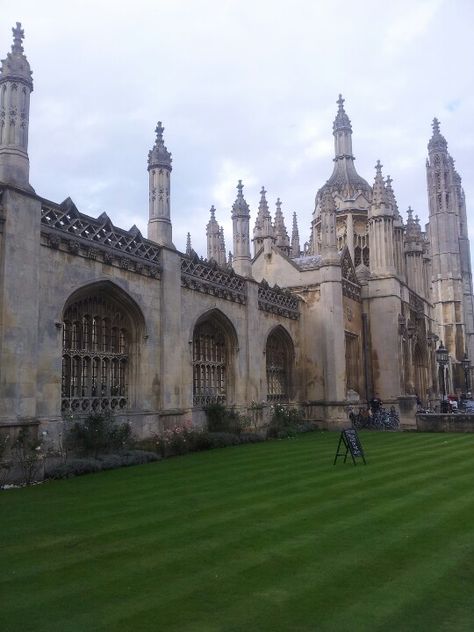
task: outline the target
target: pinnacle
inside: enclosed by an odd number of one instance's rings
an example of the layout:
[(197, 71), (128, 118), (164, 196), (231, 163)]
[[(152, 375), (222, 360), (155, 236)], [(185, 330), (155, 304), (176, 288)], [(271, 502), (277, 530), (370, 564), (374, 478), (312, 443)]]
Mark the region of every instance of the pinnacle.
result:
[(389, 209), (392, 202), (390, 199), (390, 189), (388, 192), (386, 189), (385, 184), (382, 173), (382, 165), (379, 159), (375, 166), (376, 173), (374, 181), (373, 189), (372, 204), (378, 208), (383, 207), (387, 210)]
[(428, 149), (431, 151), (447, 151), (447, 142), (443, 135), (441, 134), (440, 129), (440, 124), (439, 120), (435, 117), (432, 123), (432, 127), (433, 131), (432, 136), (428, 144)]
[(165, 167), (171, 171), (172, 158), (170, 153), (164, 143), (163, 134), (165, 128), (163, 126), (161, 121), (159, 120), (155, 129), (156, 137), (155, 143), (152, 150), (148, 153), (148, 168), (150, 169), (154, 167)]
[(340, 93), (337, 102), (338, 106), (338, 110), (333, 125), (333, 131), (345, 129), (352, 133), (351, 123), (349, 118), (344, 108), (344, 99)]
[(236, 187), (238, 192), (236, 199), (232, 207), (232, 216), (244, 216), (249, 217), (250, 213), (249, 207), (243, 195), (243, 191), (244, 185), (242, 184), (242, 180), (238, 180), (238, 183)]
[(15, 27), (12, 28), (13, 36), (12, 52), (22, 54), (24, 51), (22, 44), (22, 40), (24, 39), (24, 32), (21, 27), (21, 23), (17, 22)]

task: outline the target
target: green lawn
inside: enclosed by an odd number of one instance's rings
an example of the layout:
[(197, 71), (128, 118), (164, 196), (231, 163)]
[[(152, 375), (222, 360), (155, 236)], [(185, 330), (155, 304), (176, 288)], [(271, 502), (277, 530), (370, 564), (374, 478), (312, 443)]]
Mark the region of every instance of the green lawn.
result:
[(35, 632), (246, 631), (456, 631), (474, 629), (474, 434), (361, 433), (368, 465), (332, 464), (339, 436), (335, 433), (314, 433), (294, 439), (217, 450), (150, 464), (0, 493), (0, 631), (5, 632)]

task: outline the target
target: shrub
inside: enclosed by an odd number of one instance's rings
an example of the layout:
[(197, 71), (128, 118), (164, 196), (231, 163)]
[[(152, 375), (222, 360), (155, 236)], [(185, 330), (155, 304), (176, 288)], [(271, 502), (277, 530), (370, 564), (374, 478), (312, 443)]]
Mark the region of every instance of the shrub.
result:
[(250, 443), (254, 443), (261, 442), (265, 441), (265, 435), (261, 433), (253, 432), (242, 432), (239, 437), (239, 441), (241, 444)]
[(10, 461), (5, 458), (10, 437), (6, 434), (0, 434), (0, 489), (8, 478), (10, 470), (12, 465), (11, 461)]
[(195, 436), (196, 432), (190, 423), (187, 422), (166, 430), (159, 435), (155, 437), (155, 442), (159, 453), (164, 457), (183, 455), (193, 450), (193, 446), (195, 441)]
[(209, 432), (208, 434), (211, 448), (221, 448), (239, 444), (239, 436), (235, 434), (228, 432)]
[(42, 450), (41, 442), (36, 439), (36, 428), (32, 429), (27, 427), (22, 427), (19, 432), (17, 437), (12, 447), (12, 451), (14, 462), (18, 463), (21, 472), (23, 484), (29, 485), (37, 479), (44, 461), (44, 456)]
[(267, 431), (267, 437), (272, 438), (284, 438), (294, 436), (298, 433), (298, 426), (304, 423), (301, 413), (297, 409), (291, 408), (289, 409), (277, 403), (273, 408), (273, 412)]
[(64, 479), (100, 471), (102, 469), (101, 462), (95, 458), (74, 458), (65, 463), (62, 463), (50, 469), (46, 474), (48, 478), (55, 479)]
[(51, 468), (46, 474), (48, 478), (55, 479), (61, 479), (118, 468), (125, 466), (137, 465), (159, 460), (161, 457), (153, 452), (148, 452), (140, 450), (132, 450), (119, 454), (111, 454), (101, 455), (96, 458), (75, 458)]
[(205, 410), (207, 417), (207, 426), (209, 432), (226, 432), (236, 434), (240, 434), (245, 421), (241, 417), (238, 412), (233, 409), (227, 409), (223, 404), (215, 403), (206, 407)]
[(88, 416), (84, 422), (75, 422), (69, 434), (68, 441), (69, 445), (76, 451), (81, 454), (97, 457), (99, 453), (104, 453), (123, 450), (129, 446), (132, 438), (131, 428), (128, 423), (117, 424), (111, 413), (107, 411), (103, 413), (94, 413)]

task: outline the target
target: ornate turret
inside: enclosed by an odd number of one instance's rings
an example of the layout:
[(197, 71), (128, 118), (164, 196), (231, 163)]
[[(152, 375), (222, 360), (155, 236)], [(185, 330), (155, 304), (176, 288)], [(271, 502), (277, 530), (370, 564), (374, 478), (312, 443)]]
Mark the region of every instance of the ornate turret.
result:
[(321, 204), (321, 254), (325, 263), (332, 263), (339, 262), (336, 235), (336, 206), (332, 195), (329, 190), (325, 190), (322, 197)]
[(271, 249), (271, 245), (273, 242), (274, 234), (271, 217), (266, 198), (266, 191), (263, 186), (259, 194), (261, 195), (259, 204), (258, 211), (253, 233), (254, 253), (255, 257), (257, 254), (264, 245), (265, 239), (267, 242), (267, 249)]
[(211, 205), (210, 212), (210, 219), (206, 227), (207, 245), (207, 259), (209, 260), (214, 259), (212, 260), (218, 261), (218, 257), (220, 245), (220, 227), (215, 217), (215, 207)]
[(369, 218), (375, 216), (393, 216), (393, 206), (390, 200), (390, 196), (385, 187), (385, 183), (382, 174), (382, 166), (379, 160), (378, 160), (375, 167), (376, 173), (373, 188), (372, 200), (369, 213)]
[(297, 216), (295, 211), (293, 214), (292, 236), (291, 239), (291, 257), (295, 258), (299, 257), (301, 252), (300, 245), (300, 240), (297, 221)]
[(400, 278), (404, 279), (405, 277), (404, 235), (404, 230), (403, 219), (400, 213), (394, 192), (392, 186), (393, 181), (389, 175), (387, 175), (385, 183), (385, 188), (389, 204), (391, 205), (392, 213), (394, 218), (393, 222), (394, 242), (394, 258), (396, 271)]
[(224, 266), (226, 266), (227, 262), (226, 255), (226, 249), (224, 235), (224, 229), (222, 226), (220, 229), (219, 240), (219, 244), (218, 261), (219, 265)]
[(191, 236), (190, 232), (187, 233), (186, 248), (186, 255), (191, 256), (192, 253)]
[(32, 191), (29, 181), (28, 139), (30, 94), (33, 90), (32, 73), (21, 43), (25, 35), (18, 21), (13, 31), (13, 43), (11, 51), (1, 63), (0, 78), (0, 182), (8, 183)]
[[(472, 293), (472, 276), (465, 199), (460, 177), (454, 166), (454, 161), (448, 152), (448, 145), (440, 130), (439, 120), (435, 118), (432, 125), (433, 131), (428, 144), (427, 178), (429, 202), (429, 229), (432, 281), (435, 310), (438, 321), (441, 325), (437, 333), (444, 340), (451, 357), (459, 362), (463, 359), (466, 347), (470, 358), (474, 357), (474, 307)], [(463, 388), (463, 375), (460, 369), (458, 374), (454, 373), (452, 388)]]
[(275, 215), (274, 222), (274, 229), (275, 243), (278, 249), (282, 252), (288, 257), (290, 253), (290, 242), (284, 219), (283, 214), (281, 210), (281, 203), (280, 198), (277, 198)]
[(440, 127), (439, 120), (435, 117), (432, 123), (432, 127), (433, 131), (432, 136), (428, 144), (428, 149), (430, 153), (438, 151), (447, 152), (447, 142), (443, 135), (440, 132)]
[(390, 200), (390, 196), (387, 192), (382, 174), (382, 166), (379, 160), (375, 166), (376, 172), (374, 181), (372, 199), (369, 211), (368, 227), (369, 231), (370, 255), (370, 269), (372, 274), (376, 276), (383, 275), (383, 276), (395, 274), (394, 238), (393, 227), (393, 206)]
[(237, 186), (238, 193), (235, 201), (232, 207), (233, 233), (233, 257), (232, 264), (235, 272), (244, 276), (250, 276), (251, 272), (251, 268), (249, 230), (250, 212), (249, 207), (243, 195), (243, 185), (240, 179)]
[[(345, 198), (354, 198), (359, 191), (363, 193), (369, 200), (371, 192), (370, 185), (357, 172), (354, 165), (355, 158), (352, 152), (352, 129), (350, 120), (344, 108), (344, 100), (340, 94), (337, 103), (338, 105), (338, 111), (333, 124), (334, 145), (335, 149), (334, 167), (333, 172), (323, 188), (328, 188), (333, 192), (338, 192)], [(316, 199), (316, 203), (321, 192), (320, 190)]]
[(162, 245), (173, 247), (172, 240), (172, 226), (170, 218), (170, 174), (172, 170), (171, 162), (172, 162), (171, 154), (167, 149), (164, 143), (163, 134), (164, 129), (160, 121), (155, 129), (156, 141), (148, 156), (149, 188), (149, 209), (148, 238)]

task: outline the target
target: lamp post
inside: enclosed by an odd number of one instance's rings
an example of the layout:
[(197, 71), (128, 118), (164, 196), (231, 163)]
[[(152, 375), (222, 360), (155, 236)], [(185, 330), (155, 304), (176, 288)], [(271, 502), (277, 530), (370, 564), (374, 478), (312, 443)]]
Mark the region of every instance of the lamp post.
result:
[(466, 351), (463, 358), (461, 362), (464, 371), (465, 385), (465, 391), (466, 397), (469, 390), (468, 376), (469, 374), (470, 365), (470, 361), (467, 354), (467, 351)]
[(448, 352), (441, 340), (439, 347), (436, 351), (436, 358), (437, 362), (441, 369), (442, 379), (442, 394), (441, 409), (441, 413), (448, 413), (448, 405), (446, 399), (445, 371), (445, 368), (449, 360), (448, 356)]

